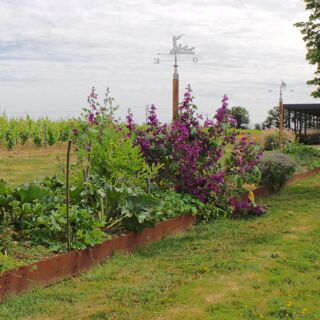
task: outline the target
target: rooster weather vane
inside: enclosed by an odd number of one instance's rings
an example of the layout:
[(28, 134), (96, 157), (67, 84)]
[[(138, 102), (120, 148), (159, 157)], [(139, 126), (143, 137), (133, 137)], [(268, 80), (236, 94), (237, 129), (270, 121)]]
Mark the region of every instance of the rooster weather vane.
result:
[[(173, 36), (172, 39), (173, 46), (169, 53), (159, 53), (156, 55), (174, 55), (175, 57), (175, 61), (177, 61), (177, 55), (195, 55), (195, 47), (190, 47), (187, 45), (177, 44), (178, 40), (180, 40), (183, 35), (182, 33), (181, 35), (177, 36)], [(155, 64), (159, 64), (160, 62), (160, 58), (157, 57), (153, 59)], [(193, 58), (193, 62), (196, 63), (198, 62), (198, 58), (196, 56)], [(162, 60), (165, 61), (172, 61), (170, 60)]]

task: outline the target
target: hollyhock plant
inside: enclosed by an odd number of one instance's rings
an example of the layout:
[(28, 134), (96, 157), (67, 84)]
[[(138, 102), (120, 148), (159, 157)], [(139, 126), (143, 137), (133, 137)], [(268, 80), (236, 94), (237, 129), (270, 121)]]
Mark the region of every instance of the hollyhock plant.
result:
[(260, 179), (260, 172), (258, 168), (262, 158), (262, 150), (254, 142), (250, 137), (243, 137), (238, 141), (234, 141), (233, 148), (230, 156), (227, 161), (227, 171), (229, 172), (229, 176), (237, 178), (241, 177), (243, 181), (241, 182), (252, 183), (257, 183)]
[(133, 119), (133, 115), (130, 109), (128, 109), (128, 113), (126, 117), (127, 123), (127, 127), (130, 131), (134, 129), (135, 127), (134, 121)]
[(92, 87), (91, 93), (89, 95), (87, 100), (89, 105), (89, 109), (87, 110), (88, 112), (87, 119), (90, 124), (98, 124), (98, 117), (99, 115), (97, 97), (99, 96), (96, 94), (95, 87)]
[(149, 115), (147, 124), (150, 126), (155, 127), (159, 125), (159, 122), (156, 111), (156, 108), (154, 104), (152, 104), (149, 112)]

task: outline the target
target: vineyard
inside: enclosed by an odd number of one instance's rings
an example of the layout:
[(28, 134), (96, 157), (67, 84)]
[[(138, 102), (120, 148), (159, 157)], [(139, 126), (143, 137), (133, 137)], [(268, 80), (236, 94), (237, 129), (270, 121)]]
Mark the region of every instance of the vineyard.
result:
[(77, 120), (75, 119), (61, 119), (57, 121), (54, 121), (47, 118), (32, 119), (29, 115), (24, 118), (9, 118), (4, 114), (0, 116), (0, 145), (10, 150), (11, 150), (20, 145), (28, 145), (32, 144), (37, 147), (42, 147), (51, 146), (59, 142), (66, 142), (71, 137), (72, 129)]

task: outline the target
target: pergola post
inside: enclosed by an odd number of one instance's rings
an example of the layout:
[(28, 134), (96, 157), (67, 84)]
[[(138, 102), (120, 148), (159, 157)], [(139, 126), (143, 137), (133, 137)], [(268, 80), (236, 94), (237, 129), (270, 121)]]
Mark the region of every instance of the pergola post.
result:
[(302, 114), (303, 113), (299, 112), (299, 139), (301, 139), (302, 133)]
[(308, 114), (304, 113), (304, 134), (305, 138), (307, 134), (307, 115)]

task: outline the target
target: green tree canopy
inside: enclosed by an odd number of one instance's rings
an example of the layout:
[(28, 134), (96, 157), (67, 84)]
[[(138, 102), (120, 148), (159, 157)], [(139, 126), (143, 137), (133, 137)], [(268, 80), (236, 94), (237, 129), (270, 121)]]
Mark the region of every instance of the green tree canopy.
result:
[(262, 125), (260, 123), (256, 123), (254, 126), (254, 129), (257, 130), (261, 130), (262, 129)]
[(249, 114), (249, 113), (246, 108), (240, 106), (236, 106), (231, 108), (230, 112), (234, 117), (237, 121), (237, 123), (236, 127), (239, 129), (243, 129), (248, 127), (250, 121)]
[(307, 22), (299, 22), (294, 25), (300, 28), (303, 36), (303, 39), (306, 43), (307, 49), (307, 53), (306, 58), (310, 64), (316, 65), (316, 70), (314, 74), (315, 75), (314, 79), (308, 81), (307, 84), (316, 86), (316, 90), (312, 92), (312, 96), (316, 98), (320, 98), (320, 0), (304, 0), (306, 5), (306, 9), (310, 11), (310, 15)]
[(263, 124), (263, 127), (268, 128), (279, 128), (279, 121), (280, 123), (279, 116), (279, 107), (276, 106), (274, 107), (268, 111), (267, 117)]

